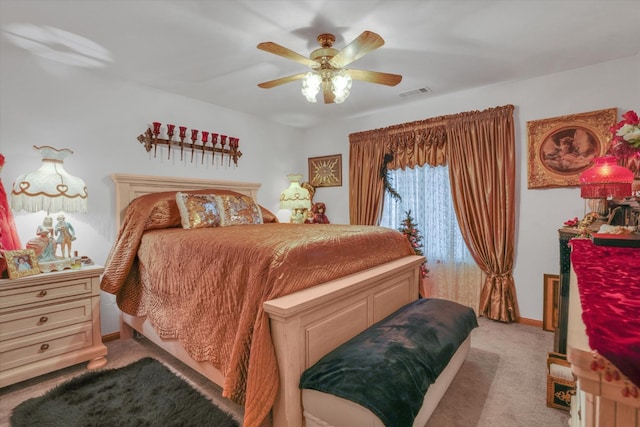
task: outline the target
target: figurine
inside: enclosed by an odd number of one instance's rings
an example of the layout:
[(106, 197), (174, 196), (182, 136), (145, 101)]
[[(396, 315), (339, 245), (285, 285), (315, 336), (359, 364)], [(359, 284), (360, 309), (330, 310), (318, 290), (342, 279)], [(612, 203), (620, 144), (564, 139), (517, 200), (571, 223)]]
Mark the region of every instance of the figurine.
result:
[(313, 223), (318, 224), (329, 224), (330, 222), (326, 214), (326, 207), (324, 203), (318, 202), (319, 203), (314, 203), (311, 210), (313, 214)]
[[(63, 214), (60, 214), (57, 218), (57, 222), (55, 227), (56, 241), (56, 246), (55, 250), (57, 253), (57, 246), (60, 245), (61, 249), (61, 258), (69, 258), (72, 256), (72, 241), (76, 240), (75, 233), (74, 229), (70, 223), (65, 221), (65, 218)], [(65, 257), (65, 248), (67, 251), (67, 256)]]
[(50, 216), (46, 216), (43, 220), (42, 224), (38, 226), (36, 232), (37, 236), (27, 242), (26, 247), (28, 249), (33, 249), (39, 262), (45, 262), (56, 261), (55, 251), (56, 245), (53, 235), (54, 231), (53, 226), (53, 220)]
[(296, 208), (292, 213), (291, 218), (291, 222), (294, 223), (299, 224), (303, 224), (305, 220), (305, 216), (304, 211), (305, 210)]
[(310, 210), (306, 210), (306, 217), (304, 221), (305, 224), (313, 224), (314, 222), (314, 213)]

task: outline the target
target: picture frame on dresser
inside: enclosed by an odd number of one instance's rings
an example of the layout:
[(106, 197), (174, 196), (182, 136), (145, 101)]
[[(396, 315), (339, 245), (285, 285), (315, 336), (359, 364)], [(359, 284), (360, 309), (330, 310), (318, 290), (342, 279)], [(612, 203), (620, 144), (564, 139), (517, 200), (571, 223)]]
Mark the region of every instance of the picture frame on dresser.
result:
[(16, 250), (5, 251), (1, 254), (4, 256), (7, 266), (8, 275), (10, 279), (14, 279), (38, 274), (41, 273), (35, 251), (32, 249), (22, 249)]

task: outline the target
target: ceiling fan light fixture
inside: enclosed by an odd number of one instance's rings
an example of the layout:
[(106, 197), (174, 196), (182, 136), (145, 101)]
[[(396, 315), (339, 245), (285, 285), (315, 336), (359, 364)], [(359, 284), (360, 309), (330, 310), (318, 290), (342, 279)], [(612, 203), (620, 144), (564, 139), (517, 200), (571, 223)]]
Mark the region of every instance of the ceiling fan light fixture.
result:
[(267, 89), (294, 81), (302, 80), (301, 92), (308, 102), (316, 103), (318, 93), (322, 92), (324, 104), (342, 103), (349, 97), (353, 79), (363, 81), (390, 86), (396, 86), (402, 79), (401, 75), (373, 71), (344, 68), (354, 61), (384, 45), (384, 40), (377, 34), (370, 31), (365, 31), (341, 50), (334, 49), (335, 36), (327, 33), (321, 34), (317, 39), (321, 47), (313, 51), (309, 57), (304, 56), (274, 42), (264, 42), (257, 45), (258, 49), (292, 60), (309, 67), (313, 70), (306, 73), (300, 73), (257, 84), (259, 87)]
[(317, 72), (309, 71), (305, 76), (302, 81), (302, 87), (301, 91), (309, 103), (310, 102), (314, 103), (317, 102), (316, 96), (320, 92), (322, 80), (322, 77)]
[(331, 88), (334, 95), (334, 103), (340, 103), (344, 102), (350, 94), (350, 90), (352, 86), (352, 79), (348, 72), (342, 69), (334, 71), (334, 72), (331, 78)]

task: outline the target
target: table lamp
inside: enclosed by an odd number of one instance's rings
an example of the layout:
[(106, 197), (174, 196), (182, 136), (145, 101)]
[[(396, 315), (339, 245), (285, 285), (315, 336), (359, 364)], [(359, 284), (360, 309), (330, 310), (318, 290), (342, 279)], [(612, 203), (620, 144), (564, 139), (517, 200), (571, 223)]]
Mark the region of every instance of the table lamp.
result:
[(280, 200), (280, 209), (287, 209), (291, 210), (291, 215), (290, 222), (302, 224), (306, 217), (306, 213), (311, 207), (311, 197), (309, 191), (301, 186), (300, 182), (302, 178), (302, 174), (289, 174), (287, 176), (290, 181), (290, 186), (281, 193)]
[[(71, 175), (63, 168), (63, 159), (74, 152), (69, 149), (58, 149), (49, 146), (33, 147), (42, 157), (42, 164), (39, 169), (19, 176), (15, 181), (12, 187), (11, 198), (11, 209), (32, 212), (46, 211), (46, 215), (42, 223), (36, 231), (37, 237), (29, 241), (25, 247), (34, 249), (38, 258), (41, 271), (46, 272), (68, 268), (72, 268), (72, 242), (75, 238), (75, 232), (71, 224), (65, 220), (64, 213), (87, 213), (88, 195), (86, 185), (82, 179)], [(49, 213), (57, 212), (55, 225)]]
[(589, 207), (600, 216), (606, 216), (608, 212), (607, 199), (612, 198), (620, 199), (626, 197), (631, 196), (634, 177), (633, 173), (628, 169), (617, 164), (617, 158), (614, 156), (605, 156), (594, 159), (595, 165), (581, 173), (579, 177), (582, 199), (589, 199)]

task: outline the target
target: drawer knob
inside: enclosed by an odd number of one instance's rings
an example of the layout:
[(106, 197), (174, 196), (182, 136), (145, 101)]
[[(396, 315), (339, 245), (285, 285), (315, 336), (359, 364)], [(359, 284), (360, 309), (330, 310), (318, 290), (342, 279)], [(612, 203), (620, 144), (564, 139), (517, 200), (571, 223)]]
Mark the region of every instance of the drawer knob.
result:
[(47, 343), (43, 344), (42, 344), (40, 348), (40, 351), (45, 351), (49, 349), (49, 344), (45, 344)]
[(43, 324), (47, 322), (48, 321), (48, 317), (44, 316), (42, 316), (39, 320), (39, 324)]
[(41, 290), (38, 294), (37, 296), (39, 297), (43, 297), (47, 295), (47, 291), (45, 290)]

